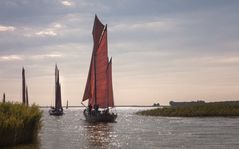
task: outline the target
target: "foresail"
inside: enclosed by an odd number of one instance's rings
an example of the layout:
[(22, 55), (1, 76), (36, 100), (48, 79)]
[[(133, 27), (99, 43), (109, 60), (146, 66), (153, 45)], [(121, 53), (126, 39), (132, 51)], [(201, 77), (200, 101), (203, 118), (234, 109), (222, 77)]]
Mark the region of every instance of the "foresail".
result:
[(88, 76), (86, 84), (84, 93), (82, 101), (84, 101), (91, 98), (92, 96), (91, 90), (93, 86), (91, 84), (93, 83), (91, 83), (93, 79), (92, 76), (93, 78), (92, 74), (93, 76), (92, 72), (93, 74), (92, 70), (93, 72), (92, 68), (93, 70), (93, 56), (92, 56), (89, 70), (88, 75)]
[(94, 98), (95, 92), (95, 87), (94, 89), (95, 83), (95, 79), (94, 75), (95, 77), (94, 72), (95, 74), (94, 67), (95, 67), (94, 64), (94, 56), (92, 53), (92, 57), (90, 67), (88, 74), (88, 76), (85, 89), (82, 101), (84, 101), (88, 99), (89, 99), (88, 105), (89, 104), (94, 105), (95, 101), (95, 96)]

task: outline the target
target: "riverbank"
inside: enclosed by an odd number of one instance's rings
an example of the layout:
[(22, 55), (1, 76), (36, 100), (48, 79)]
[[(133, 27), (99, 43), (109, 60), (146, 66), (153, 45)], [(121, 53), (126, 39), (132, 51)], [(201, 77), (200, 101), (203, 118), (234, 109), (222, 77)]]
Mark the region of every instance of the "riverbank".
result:
[(28, 107), (22, 104), (18, 103), (13, 103), (7, 102), (9, 103), (0, 103), (0, 146), (8, 146), (12, 145), (25, 143), (29, 143), (35, 140), (41, 126), (41, 121), (42, 113), (39, 108), (38, 106), (34, 105)]
[(178, 117), (217, 117), (221, 116), (222, 117), (226, 117), (239, 116), (239, 101), (226, 101), (224, 102), (217, 102), (205, 103), (194, 105), (183, 106), (175, 107), (171, 106), (167, 107), (162, 107), (154, 109), (141, 111), (137, 112), (136, 114), (140, 115), (153, 116), (159, 116)]

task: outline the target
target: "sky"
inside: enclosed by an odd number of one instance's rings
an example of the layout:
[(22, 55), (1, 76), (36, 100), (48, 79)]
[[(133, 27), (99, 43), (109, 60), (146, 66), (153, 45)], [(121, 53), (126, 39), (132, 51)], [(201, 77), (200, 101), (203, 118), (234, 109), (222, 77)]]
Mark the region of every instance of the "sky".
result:
[(113, 57), (113, 82), (115, 105), (151, 105), (156, 102), (165, 105), (172, 101), (186, 101), (199, 100), (212, 101), (235, 100), (239, 99), (239, 0), (217, 0), (213, 1), (203, 0), (128, 0), (114, 0), (110, 1), (104, 0), (20, 0), (0, 1), (0, 94), (6, 92), (6, 100), (21, 102), (21, 70), (24, 65), (26, 73), (26, 80), (28, 87), (30, 104), (35, 103), (42, 106), (54, 104), (54, 68), (56, 63), (60, 71), (60, 80), (62, 87), (63, 106), (69, 99), (69, 105), (81, 105), (82, 98), (86, 82), (93, 45), (92, 34), (91, 35), (95, 13), (103, 23), (108, 25), (108, 43), (109, 57)]

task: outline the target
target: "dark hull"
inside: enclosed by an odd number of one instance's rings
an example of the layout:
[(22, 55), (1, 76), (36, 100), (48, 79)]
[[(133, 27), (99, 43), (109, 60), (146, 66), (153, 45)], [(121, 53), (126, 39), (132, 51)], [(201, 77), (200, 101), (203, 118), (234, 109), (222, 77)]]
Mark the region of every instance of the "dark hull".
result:
[(63, 113), (64, 115), (63, 110), (50, 109), (49, 112), (50, 115), (59, 116), (63, 115)]
[(94, 112), (89, 113), (87, 110), (86, 110), (84, 110), (84, 115), (86, 119), (86, 121), (91, 123), (102, 122), (107, 122), (105, 123), (110, 122), (115, 122), (116, 118), (117, 118), (117, 114), (111, 113)]

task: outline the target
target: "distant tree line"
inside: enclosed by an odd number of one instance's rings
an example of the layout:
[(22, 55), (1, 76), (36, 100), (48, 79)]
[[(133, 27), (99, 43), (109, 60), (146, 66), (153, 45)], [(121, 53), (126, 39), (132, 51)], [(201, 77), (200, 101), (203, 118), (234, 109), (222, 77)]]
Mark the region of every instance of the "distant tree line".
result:
[(156, 107), (160, 106), (160, 104), (158, 103), (154, 103), (153, 106)]
[(169, 102), (170, 106), (175, 107), (189, 106), (198, 105), (205, 104), (205, 101), (201, 100), (196, 100), (198, 101), (183, 102), (177, 102), (171, 101)]

